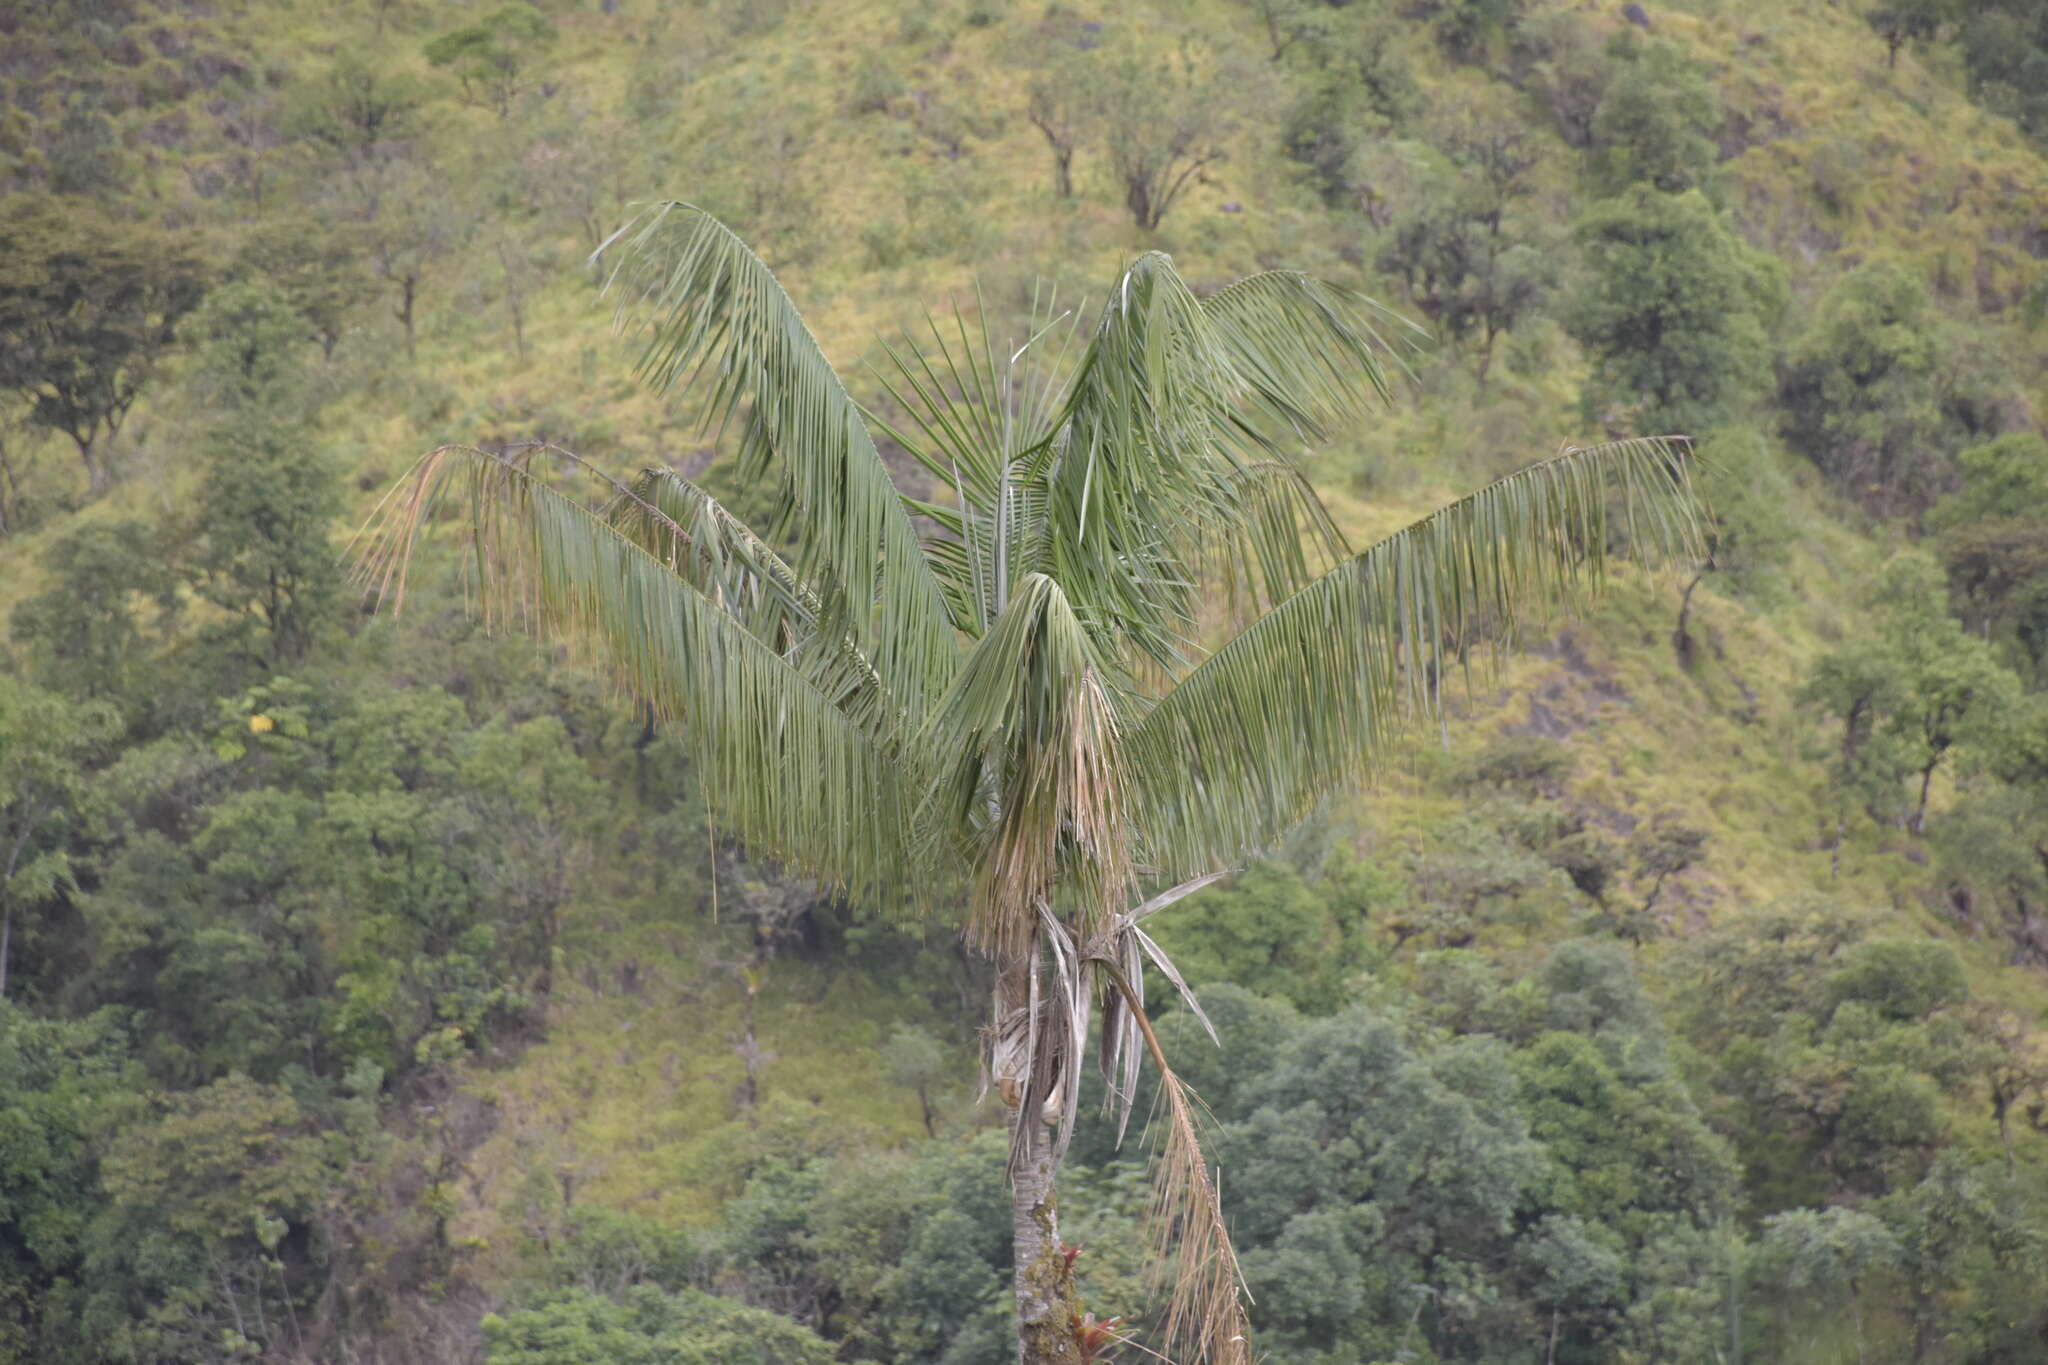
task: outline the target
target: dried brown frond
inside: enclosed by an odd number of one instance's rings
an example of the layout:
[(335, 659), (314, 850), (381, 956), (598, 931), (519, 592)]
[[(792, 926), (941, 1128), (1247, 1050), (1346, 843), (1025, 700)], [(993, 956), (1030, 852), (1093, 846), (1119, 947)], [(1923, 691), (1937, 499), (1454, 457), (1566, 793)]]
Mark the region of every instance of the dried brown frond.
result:
[(1150, 1218), (1154, 1272), (1166, 1281), (1158, 1287), (1169, 1299), (1161, 1331), (1166, 1353), (1180, 1360), (1215, 1365), (1251, 1365), (1250, 1327), (1244, 1312), (1244, 1281), (1220, 1204), (1220, 1194), (1208, 1170), (1198, 1137), (1198, 1098), (1172, 1069), (1124, 971), (1106, 959), (1096, 958), (1097, 966), (1122, 996), (1158, 1070), (1166, 1112), (1162, 1147), (1156, 1168)]

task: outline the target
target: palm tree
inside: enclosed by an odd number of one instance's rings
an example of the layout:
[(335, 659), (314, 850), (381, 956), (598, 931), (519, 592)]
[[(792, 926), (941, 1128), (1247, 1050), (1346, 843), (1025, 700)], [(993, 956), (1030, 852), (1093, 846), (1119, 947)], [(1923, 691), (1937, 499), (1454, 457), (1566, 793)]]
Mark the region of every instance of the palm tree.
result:
[[(743, 470), (781, 495), (774, 524), (754, 529), (671, 469), (648, 469), (596, 507), (558, 491), (538, 461), (451, 447), (431, 452), (387, 499), (363, 559), (373, 585), (399, 602), (416, 533), (446, 512), (469, 529), (485, 609), (579, 648), (687, 738), (724, 829), (856, 900), (886, 891), (949, 907), (993, 966), (986, 1069), (1009, 1114), (1019, 1357), (1028, 1365), (1081, 1360), (1084, 1324), (1057, 1225), (1056, 1176), (1073, 1130), (1088, 1036), (1099, 1029), (1101, 1073), (1126, 1125), (1143, 1053), (1159, 1070), (1166, 1111), (1153, 1223), (1171, 1287), (1160, 1328), (1167, 1349), (1192, 1360), (1250, 1361), (1236, 1262), (1197, 1138), (1193, 1101), (1163, 1056), (1145, 1013), (1146, 962), (1200, 1009), (1145, 927), (1146, 918), (1270, 846), (1331, 793), (1361, 780), (1402, 732), (1436, 719), (1443, 668), (1503, 636), (1519, 612), (1572, 601), (1600, 579), (1617, 506), (1637, 547), (1680, 552), (1692, 544), (1693, 503), (1672, 445), (1646, 440), (1572, 450), (1495, 483), (1357, 554), (1347, 548), (1293, 460), (1302, 447), (1388, 391), (1380, 326), (1404, 326), (1364, 298), (1293, 272), (1261, 273), (1199, 298), (1160, 253), (1137, 258), (1089, 329), (1043, 307), (1021, 343), (997, 346), (982, 321), (957, 313), (924, 350), (890, 350), (898, 426), (854, 401), (770, 271), (731, 231), (698, 209), (666, 203), (607, 242), (623, 317), (646, 338), (639, 372), (658, 391), (695, 388), (711, 427), (736, 426)], [(900, 489), (878, 447), (887, 437), (929, 476), (929, 497)]]

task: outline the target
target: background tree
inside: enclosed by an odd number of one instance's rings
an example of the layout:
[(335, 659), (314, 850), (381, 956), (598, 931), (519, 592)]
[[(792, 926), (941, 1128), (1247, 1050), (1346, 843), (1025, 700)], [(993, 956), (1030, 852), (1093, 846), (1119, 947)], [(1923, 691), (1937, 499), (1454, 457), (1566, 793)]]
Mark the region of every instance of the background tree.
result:
[[(1317, 506), (1285, 471), (1285, 454), (1383, 383), (1363, 301), (1296, 274), (1260, 274), (1198, 301), (1160, 255), (1141, 256), (1119, 283), (1072, 369), (1018, 383), (1042, 363), (1037, 346), (998, 346), (977, 326), (929, 361), (900, 361), (905, 450), (958, 495), (952, 504), (905, 500), (796, 311), (755, 255), (701, 212), (670, 204), (628, 234), (618, 287), (650, 309), (643, 375), (664, 390), (704, 367), (724, 375), (707, 416), (714, 424), (746, 408), (744, 447), (756, 473), (780, 484), (799, 537), (786, 560), (690, 482), (656, 468), (596, 512), (557, 494), (526, 466), (451, 447), (422, 460), (370, 560), (384, 583), (431, 510), (451, 495), (476, 534), (501, 606), (527, 602), (536, 627), (587, 643), (687, 735), (727, 828), (852, 896), (965, 884), (968, 938), (995, 960), (989, 1068), (1010, 1115), (1015, 1284), (1021, 1356), (1031, 1363), (1077, 1360), (1075, 1278), (1059, 1242), (1055, 1180), (1075, 1124), (1089, 1016), (1101, 1009), (1107, 1075), (1130, 1097), (1144, 1047), (1159, 1070), (1168, 1114), (1157, 1205), (1181, 1248), (1164, 1339), (1220, 1361), (1249, 1359), (1235, 1267), (1186, 1096), (1145, 1022), (1141, 962), (1165, 963), (1140, 921), (1276, 838), (1384, 749), (1402, 704), (1431, 713), (1434, 670), (1404, 670), (1399, 621), (1442, 621), (1446, 640), (1478, 640), (1528, 592), (1566, 597), (1604, 550), (1605, 499), (1575, 492), (1613, 475), (1643, 517), (1686, 545), (1691, 508), (1668, 449), (1652, 441), (1574, 451), (1490, 487), (1362, 553), (1311, 560), (1294, 521)], [(1188, 667), (1206, 569), (1227, 555), (1244, 611), (1258, 621)], [(1442, 577), (1401, 574), (1411, 555), (1440, 566)], [(1022, 410), (998, 394), (1043, 394)]]
[(202, 377), (218, 414), (206, 439), (202, 493), (203, 523), (190, 528), (190, 573), (197, 594), (230, 613), (232, 646), (269, 668), (282, 668), (302, 657), (337, 605), (339, 574), (327, 532), (340, 508), (339, 479), (322, 453), (305, 450), (300, 440), (306, 409), (304, 323), (279, 294), (257, 285), (232, 285), (217, 291), (193, 324), (201, 345)]
[(191, 235), (119, 220), (92, 201), (18, 195), (0, 201), (0, 386), (29, 400), (31, 421), (69, 436), (77, 448), (94, 494), (104, 490), (112, 478), (105, 451), (173, 341), (179, 320), (197, 304), (205, 289), (208, 269)]
[(1608, 48), (1611, 71), (1587, 130), (1593, 153), (1594, 180), (1607, 194), (1619, 194), (1639, 182), (1670, 194), (1707, 186), (1718, 157), (1714, 134), (1721, 120), (1716, 97), (1702, 69), (1674, 45), (1655, 39), (1642, 39), (1625, 29)]
[[(2048, 15), (2026, 0), (1986, 0), (1960, 8), (1960, 44), (1974, 95), (1988, 107), (2012, 117), (2037, 142), (2048, 134), (2048, 83), (2041, 78), (2048, 72)], [(1914, 0), (1916, 7), (1928, 0)]]
[(1870, 26), (1886, 44), (1887, 68), (1895, 68), (1898, 53), (1907, 43), (1929, 43), (1955, 15), (1956, 7), (1953, 0), (1888, 0), (1867, 10), (1866, 17)]
[(566, 1291), (537, 1306), (483, 1319), (486, 1365), (686, 1365), (830, 1365), (836, 1358), (830, 1344), (784, 1317), (689, 1289), (671, 1295), (644, 1284), (613, 1300), (585, 1291)]
[(1548, 255), (1518, 208), (1533, 192), (1531, 174), (1539, 162), (1535, 144), (1519, 121), (1466, 109), (1448, 117), (1440, 138), (1453, 174), (1430, 185), (1396, 221), (1390, 240), (1380, 253), (1381, 269), (1400, 274), (1416, 307), (1454, 341), (1477, 345), (1475, 376), (1483, 392), (1499, 337), (1541, 307), (1555, 279)]
[(882, 1048), (882, 1060), (892, 1082), (907, 1087), (916, 1095), (924, 1128), (928, 1137), (935, 1135), (932, 1089), (944, 1077), (946, 1055), (939, 1041), (926, 1031), (914, 1026), (898, 1025)]
[(138, 520), (92, 522), (52, 542), (41, 559), (49, 588), (18, 603), (11, 616), (10, 636), (26, 648), (31, 676), (42, 686), (74, 696), (126, 705), (133, 703), (165, 627), (176, 618), (178, 581), (171, 550), (160, 531)]
[(1818, 661), (1807, 694), (1844, 722), (1843, 760), (1854, 786), (1867, 781), (1880, 800), (1888, 780), (1917, 778), (1917, 793), (1903, 822), (1916, 834), (1924, 831), (1933, 775), (1954, 748), (1974, 742), (1989, 752), (2015, 717), (2020, 688), (1986, 642), (1968, 634), (1947, 610), (1942, 580), (1935, 564), (1924, 554), (1905, 554), (1889, 563), (1872, 597), (1882, 614), (1879, 635), (1849, 644)]
[(1686, 583), (1672, 640), (1681, 662), (1690, 667), (1697, 644), (1690, 628), (1694, 594), (1709, 574), (1715, 574), (1725, 590), (1758, 602), (1771, 602), (1797, 534), (1789, 509), (1792, 493), (1763, 435), (1752, 428), (1731, 426), (1700, 446), (1700, 485), (1711, 516), (1705, 532), (1706, 556)]
[(1958, 615), (1970, 629), (2009, 643), (2008, 654), (2022, 674), (2038, 685), (2048, 661), (2048, 442), (2033, 433), (2013, 433), (1962, 451), (1957, 458), (1962, 486), (1935, 505), (1928, 518), (1929, 528), (1939, 533), (1938, 552), (1946, 568)]
[(1764, 326), (1780, 305), (1783, 284), (1774, 263), (1749, 250), (1729, 232), (1707, 200), (1697, 190), (1671, 196), (1639, 185), (1621, 197), (1595, 206), (1576, 227), (1591, 275), (1567, 309), (1566, 327), (1593, 357), (1593, 374), (1584, 393), (1589, 406), (1640, 431), (1682, 432), (1701, 437), (1727, 417), (1768, 378), (1769, 355)]
[(1781, 389), (1787, 437), (1847, 492), (1878, 515), (1922, 512), (1953, 484), (1952, 452), (1972, 435), (1993, 434), (1972, 430), (1980, 420), (1947, 328), (1919, 275), (1894, 261), (1878, 260), (1859, 266), (1838, 280), (1821, 300), (1812, 324), (1788, 353)]
[(1099, 76), (1100, 121), (1113, 177), (1137, 228), (1155, 231), (1165, 216), (1206, 167), (1224, 158), (1223, 140), (1231, 127), (1229, 78), (1212, 67), (1202, 67), (1194, 53), (1185, 47), (1163, 63), (1129, 52), (1105, 60)]
[(77, 703), (0, 677), (0, 999), (9, 995), (11, 967), (19, 953), (26, 915), (59, 902), (73, 886), (74, 856), (94, 838), (103, 816), (86, 768), (118, 730), (113, 712), (100, 703)]
[(472, 23), (450, 31), (429, 42), (423, 51), (431, 65), (454, 72), (468, 97), (495, 109), (501, 119), (509, 117), (514, 99), (527, 87), (532, 68), (555, 42), (558, 34), (552, 21), (530, 4), (517, 0), (496, 9)]

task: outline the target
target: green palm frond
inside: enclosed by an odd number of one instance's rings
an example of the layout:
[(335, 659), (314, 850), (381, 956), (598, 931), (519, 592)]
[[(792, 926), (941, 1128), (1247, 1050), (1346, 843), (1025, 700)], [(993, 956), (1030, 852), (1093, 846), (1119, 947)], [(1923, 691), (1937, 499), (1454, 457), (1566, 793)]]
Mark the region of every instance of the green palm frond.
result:
[(1225, 600), (1236, 610), (1262, 610), (1286, 598), (1348, 556), (1348, 543), (1301, 468), (1286, 460), (1268, 459), (1229, 470), (1217, 480), (1216, 495), (1229, 511), (1195, 524), (1188, 536), (1187, 556), (1199, 581), (1220, 585)]
[(611, 282), (622, 289), (621, 322), (638, 316), (645, 341), (639, 372), (657, 391), (700, 388), (708, 426), (741, 422), (743, 466), (774, 474), (785, 497), (788, 525), (800, 525), (798, 569), (829, 605), (845, 615), (847, 626), (906, 711), (918, 712), (949, 682), (959, 660), (948, 603), (861, 414), (773, 273), (735, 234), (693, 205), (670, 202), (655, 206), (599, 249), (620, 254)]
[(1133, 878), (1128, 852), (1127, 783), (1120, 750), (1121, 724), (1090, 639), (1058, 584), (1041, 574), (1023, 578), (1004, 611), (968, 659), (929, 727), (926, 746), (948, 764), (932, 795), (937, 825), (963, 832), (967, 843), (955, 851), (979, 870), (970, 933), (982, 944), (1010, 952), (1029, 938), (1037, 917), (1063, 884), (1075, 889), (1085, 917), (1099, 921), (1119, 908)]
[(616, 523), (619, 513), (594, 510), (550, 487), (529, 469), (473, 448), (445, 447), (426, 456), (384, 503), (364, 533), (363, 576), (379, 590), (402, 578), (420, 528), (449, 512), (469, 533), (481, 603), (492, 620), (511, 619), (537, 637), (566, 642), (679, 730), (697, 761), (719, 823), (753, 847), (852, 895), (916, 890), (927, 879), (914, 876), (913, 793), (924, 789), (915, 757), (883, 744), (846, 713), (803, 662), (801, 641), (790, 655), (761, 638), (689, 576), (698, 553), (686, 522), (667, 526), (667, 554), (656, 553)]
[(1296, 446), (1323, 440), (1335, 425), (1358, 414), (1368, 392), (1389, 403), (1392, 396), (1384, 357), (1398, 361), (1399, 352), (1381, 328), (1411, 345), (1424, 335), (1413, 324), (1363, 296), (1297, 272), (1273, 270), (1241, 279), (1202, 300), (1202, 309), (1245, 391), (1246, 421), (1239, 432), (1256, 446), (1274, 446), (1279, 431), (1286, 431)]
[(1403, 732), (1439, 716), (1445, 665), (1473, 647), (1504, 644), (1520, 615), (1569, 607), (1598, 585), (1605, 571), (1611, 499), (1617, 503), (1639, 557), (1697, 553), (1698, 515), (1681, 455), (1672, 442), (1645, 439), (1575, 450), (1508, 476), (1370, 547), (1287, 599), (1191, 671), (1134, 726), (1127, 738), (1143, 854), (1167, 876), (1186, 876), (1238, 861), (1268, 846), (1329, 794), (1366, 776)]
[(948, 329), (928, 316), (929, 351), (899, 345), (886, 348), (893, 374), (883, 380), (905, 417), (901, 428), (876, 417), (877, 426), (904, 448), (954, 500), (949, 504), (910, 500), (911, 509), (938, 525), (943, 535), (926, 543), (962, 630), (979, 637), (1006, 604), (1010, 585), (1035, 562), (1044, 526), (1044, 482), (1029, 445), (1040, 438), (1056, 412), (1073, 328), (1051, 298), (1032, 306), (1029, 331), (1020, 344), (998, 347), (989, 331), (987, 310), (979, 306), (973, 323), (956, 307)]
[(876, 670), (848, 634), (831, 631), (821, 599), (777, 552), (707, 492), (668, 468), (643, 469), (630, 486), (614, 485), (615, 495), (602, 511), (607, 520), (734, 616), (750, 633), (786, 657), (848, 716), (884, 743), (899, 743), (909, 728)]

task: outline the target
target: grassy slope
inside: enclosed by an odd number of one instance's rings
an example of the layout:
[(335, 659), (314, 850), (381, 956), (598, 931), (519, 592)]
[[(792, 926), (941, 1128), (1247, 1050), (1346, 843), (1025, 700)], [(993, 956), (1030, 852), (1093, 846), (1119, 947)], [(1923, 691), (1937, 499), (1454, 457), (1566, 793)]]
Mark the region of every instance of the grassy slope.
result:
[[(567, 11), (552, 77), (595, 124), (618, 127), (617, 183), (639, 195), (692, 195), (705, 166), (759, 155), (748, 128), (777, 119), (801, 133), (802, 149), (774, 170), (807, 191), (770, 255), (833, 359), (856, 373), (873, 342), (981, 282), (993, 297), (1015, 300), (1035, 275), (1098, 290), (1135, 249), (1164, 244), (1196, 281), (1287, 263), (1359, 282), (1359, 229), (1328, 217), (1273, 148), (1277, 97), (1254, 88), (1229, 159), (1175, 210), (1158, 242), (1137, 233), (1111, 197), (1099, 155), (1082, 157), (1080, 203), (1053, 202), (1044, 145), (1021, 115), (1024, 79), (1004, 55), (1025, 38), (1027, 7), (984, 28), (963, 25), (956, 6), (818, 5), (736, 37), (694, 8), (662, 18)], [(959, 1046), (959, 1082), (949, 1122), (985, 1122), (966, 1108), (972, 1036), (960, 1018), (855, 971), (778, 962), (759, 1003), (770, 1107), (762, 1136), (731, 1125), (741, 991), (702, 922), (662, 904), (581, 906), (544, 1041), (471, 1084), (498, 1104), (498, 1132), (472, 1156), (460, 1230), (503, 1271), (523, 1176), (551, 1164), (575, 1168), (587, 1199), (690, 1218), (712, 1210), (736, 1145), (813, 1123), (878, 1142), (918, 1132), (914, 1100), (882, 1077), (871, 1048), (895, 1017), (927, 1017)], [(1810, 659), (1854, 625), (1850, 602), (1886, 546), (1823, 517), (1826, 501), (1807, 480), (1792, 600), (1763, 615), (1701, 589), (1702, 662), (1688, 675), (1669, 646), (1676, 589), (1625, 574), (1599, 612), (1475, 690), (1450, 741), (1456, 751), (1532, 718), (1570, 739), (1574, 797), (1622, 822), (1670, 809), (1714, 832), (1705, 861), (1681, 887), (1689, 921), (1815, 887), (1892, 912), (1934, 934), (1953, 932), (1919, 908), (1917, 868), (1867, 833), (1845, 853), (1842, 883), (1829, 887), (1820, 766), (1803, 752), (1815, 732), (1791, 700)], [(1727, 105), (1745, 111), (1756, 141), (1724, 166), (1731, 199), (1751, 236), (1783, 256), (1803, 298), (1851, 252), (1903, 251), (1927, 265), (1958, 304), (2015, 298), (2042, 270), (2017, 244), (2020, 225), (2048, 210), (2048, 164), (1910, 52), (1887, 74), (1880, 44), (1849, 10), (1811, 0), (1702, 0), (1685, 11), (1655, 6), (1654, 23), (1712, 64)], [(609, 465), (686, 456), (696, 436), (622, 379), (624, 357), (577, 262), (585, 244), (566, 237), (532, 244), (544, 283), (528, 304), (526, 359), (515, 357), (488, 249), (445, 267), (434, 283), (416, 374), (328, 411), (323, 433), (373, 488), (436, 442), (564, 430)], [(1549, 323), (1518, 339), (1484, 403), (1460, 375), (1433, 369), (1401, 408), (1321, 457), (1321, 479), (1347, 531), (1370, 538), (1471, 482), (1577, 435), (1576, 360)], [(1386, 853), (1453, 812), (1426, 756), (1333, 821), (1363, 850)], [(293, 62), (317, 61), (362, 24), (319, 6), (250, 3), (211, 22), (234, 41)], [(949, 161), (918, 133), (909, 93), (884, 113), (850, 114), (845, 91), (876, 52), (906, 83), (968, 122), (963, 156)], [(943, 255), (890, 264), (862, 241), (864, 227), (903, 227), (908, 206), (954, 239)], [(2000, 967), (1993, 946), (1962, 943), (1981, 990), (2039, 1009), (2048, 999), (2042, 980)], [(1486, 92), (1474, 72), (1448, 67), (1417, 28), (1407, 48), (1432, 99)], [(1262, 39), (1243, 5), (1187, 5), (1185, 25), (1253, 53)], [(0, 550), (0, 613), (34, 587), (33, 554), (62, 524)], [(160, 459), (91, 517), (159, 506), (180, 477)], [(444, 105), (443, 145), (494, 135), (491, 114)], [(1163, 7), (1133, 22), (1163, 49), (1179, 30)], [(423, 33), (418, 14), (390, 50), (410, 62)], [(2048, 408), (2038, 353), (2016, 366)], [(1563, 218), (1571, 188), (1561, 176), (1547, 190)], [(646, 118), (630, 112), (650, 87), (664, 93)]]

